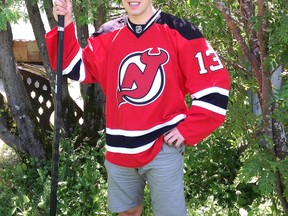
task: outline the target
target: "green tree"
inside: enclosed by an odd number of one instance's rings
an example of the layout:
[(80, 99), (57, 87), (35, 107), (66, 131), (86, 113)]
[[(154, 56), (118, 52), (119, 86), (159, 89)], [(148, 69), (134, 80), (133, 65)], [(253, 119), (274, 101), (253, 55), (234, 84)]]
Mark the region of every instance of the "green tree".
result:
[(157, 3), (171, 12), (194, 22), (218, 51), (225, 62), (231, 74), (232, 82), (229, 111), (226, 123), (226, 140), (230, 140), (240, 152), (240, 157), (242, 166), (234, 183), (239, 186), (254, 181), (260, 193), (266, 197), (273, 197), (276, 192), (286, 214), (288, 214), (287, 198), (287, 173), (283, 167), (286, 163), (287, 149), (287, 118), (285, 114), (287, 110), (287, 103), (284, 102), (287, 97), (287, 54), (288, 50), (287, 35), (287, 18), (288, 10), (285, 1), (250, 1), (245, 0), (239, 1), (164, 1), (158, 0)]
[[(237, 61), (246, 66), (247, 75), (255, 80), (256, 87), (255, 91), (258, 97), (260, 105), (260, 124), (257, 129), (258, 134), (256, 137), (260, 140), (259, 145), (262, 144), (262, 147), (255, 159), (252, 155), (253, 162), (259, 164), (259, 169), (249, 178), (257, 176), (260, 189), (263, 194), (272, 194), (274, 189), (283, 207), (284, 211), (288, 214), (288, 207), (287, 196), (284, 195), (285, 183), (283, 180), (287, 178), (285, 173), (281, 171), (281, 163), (287, 157), (287, 129), (282, 119), (278, 118), (274, 118), (274, 113), (279, 112), (279, 107), (273, 98), (273, 94), (277, 85), (281, 87), (282, 83), (283, 69), (287, 64), (285, 60), (288, 49), (287, 37), (287, 30), (282, 27), (287, 25), (287, 7), (283, 1), (278, 1), (271, 3), (267, 1), (258, 1), (254, 2), (248, 1), (242, 1), (232, 4), (228, 1), (225, 5), (220, 1), (215, 1), (216, 8), (220, 11), (226, 22), (231, 32), (242, 52), (243, 61)], [(276, 74), (278, 83), (271, 78)], [(244, 173), (244, 177), (247, 178), (247, 173)], [(262, 161), (267, 160), (268, 165)], [(234, 13), (235, 9), (238, 13)]]
[[(0, 76), (4, 82), (4, 86), (7, 96), (7, 106), (12, 114), (15, 126), (8, 124), (2, 116), (0, 116), (0, 131), (1, 139), (5, 141), (10, 146), (16, 150), (26, 153), (33, 157), (39, 157), (44, 158), (46, 157), (44, 144), (46, 140), (33, 112), (32, 107), (27, 95), (18, 70), (16, 66), (12, 48), (12, 33), (10, 24), (8, 21), (9, 19), (16, 20), (19, 15), (11, 10), (10, 7), (13, 2), (3, 0), (0, 9), (1, 26), (0, 33)], [(3, 107), (2, 103), (0, 107)]]
[[(155, 4), (163, 10), (189, 20), (197, 25), (219, 53), (229, 70), (232, 83), (228, 116), (225, 125), (218, 130), (211, 136), (193, 148), (188, 148), (185, 156), (186, 168), (186, 188), (188, 203), (194, 210), (191, 215), (215, 213), (220, 211), (224, 215), (237, 215), (239, 209), (243, 208), (255, 215), (260, 215), (264, 213), (259, 206), (266, 201), (272, 201), (269, 205), (271, 214), (278, 215), (284, 212), (288, 215), (288, 204), (287, 139), (288, 119), (287, 115), (288, 101), (287, 65), (288, 59), (288, 7), (285, 0), (277, 0), (270, 3), (266, 0), (250, 1), (246, 0), (236, 1), (213, 1), (183, 0), (179, 1), (165, 0), (154, 0)], [(17, 20), (18, 16), (11, 6), (14, 1), (2, 0), (0, 7), (0, 65), (1, 77), (5, 84), (5, 89), (8, 94), (8, 109), (11, 113), (7, 116), (7, 106), (1, 106), (0, 127), (0, 138), (12, 147), (33, 156), (40, 157), (45, 157), (47, 151), (45, 147), (51, 141), (40, 139), (48, 136), (41, 128), (31, 110), (31, 105), (25, 95), (15, 66), (15, 60), (7, 57), (12, 55), (12, 41), (10, 25), (11, 19)], [(73, 4), (77, 26), (77, 34), (81, 46), (86, 46), (86, 40), (89, 35), (87, 25), (92, 24), (97, 27), (108, 18), (117, 16), (124, 11), (119, 10), (119, 1), (98, 0), (93, 1), (75, 0)], [(76, 133), (81, 135), (75, 143), (76, 147), (84, 139), (93, 144), (99, 138), (94, 132), (104, 127), (105, 121), (103, 114), (103, 106), (104, 100), (98, 85), (93, 85), (82, 86), (83, 97), (85, 101), (84, 110), (84, 124)], [(25, 1), (30, 21), (33, 27), (38, 44), (42, 53), (43, 63), (52, 87), (55, 77), (54, 73), (50, 67), (44, 42), (44, 37), (38, 5), (43, 5), (52, 29), (56, 24), (51, 13), (52, 0), (39, 1), (37, 6), (36, 1)], [(65, 122), (73, 117), (63, 115), (63, 126), (66, 136), (73, 134), (73, 123)], [(68, 100), (66, 107), (73, 109), (74, 104), (71, 100), (64, 82), (64, 101)], [(42, 152), (35, 155), (26, 149), (34, 149), (34, 144), (37, 148), (33, 151)], [(20, 100), (21, 113), (16, 108)], [(25, 131), (31, 132), (28, 139)], [(20, 118), (24, 112), (26, 119)], [(90, 110), (94, 105), (98, 109)], [(12, 113), (13, 123), (9, 117)], [(283, 211), (277, 206), (282, 205)], [(200, 206), (209, 206), (206, 209)], [(18, 1), (23, 5), (24, 1)], [(191, 98), (187, 97), (188, 102)]]
[[(39, 1), (35, 0), (15, 1), (7, 1), (3, 0), (0, 9), (0, 25), (1, 33), (0, 37), (1, 43), (1, 77), (4, 82), (4, 88), (7, 95), (7, 101), (8, 109), (4, 112), (10, 112), (13, 117), (13, 121), (10, 125), (4, 124), (5, 119), (1, 118), (0, 125), (1, 129), (0, 134), (1, 139), (8, 145), (17, 151), (34, 157), (45, 158), (51, 156), (51, 140), (50, 132), (43, 129), (37, 120), (31, 105), (18, 71), (12, 49), (12, 34), (10, 26), (10, 22), (18, 22), (19, 16), (17, 8), (26, 8), (29, 22), (31, 23), (46, 73), (46, 77), (50, 81), (51, 93), (54, 98), (55, 74), (50, 65), (46, 48), (45, 37), (45, 28), (40, 13), (43, 8), (45, 12), (51, 29), (57, 25), (55, 21), (52, 12), (53, 0), (47, 0)], [(84, 109), (85, 111), (83, 128), (82, 132), (77, 132), (81, 135), (78, 143), (85, 138), (92, 139), (95, 143), (99, 137), (97, 131), (103, 129), (105, 123), (103, 111), (104, 97), (99, 86), (95, 85), (91, 85), (87, 87), (83, 87), (83, 97), (85, 102)], [(94, 24), (99, 26), (99, 23), (104, 21), (109, 14), (105, 14), (109, 7), (108, 1), (86, 1), (74, 1), (75, 13), (75, 20), (77, 24), (77, 31), (81, 45), (85, 46), (86, 40), (88, 36), (88, 24)], [(68, 90), (67, 79), (63, 79), (63, 104), (62, 133), (65, 137), (70, 136), (78, 129), (78, 119), (74, 116), (75, 110), (79, 109), (77, 105), (70, 96)], [(1, 107), (6, 103), (3, 99)], [(19, 109), (19, 101), (21, 105)]]

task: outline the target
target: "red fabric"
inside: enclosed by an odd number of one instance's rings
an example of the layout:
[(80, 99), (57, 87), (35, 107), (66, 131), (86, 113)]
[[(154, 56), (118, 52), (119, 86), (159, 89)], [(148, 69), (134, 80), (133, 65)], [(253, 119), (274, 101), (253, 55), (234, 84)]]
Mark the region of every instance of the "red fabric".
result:
[[(160, 24), (156, 22), (138, 38), (131, 31), (126, 25), (89, 38), (87, 47), (82, 50), (82, 59), (85, 69), (84, 83), (99, 82), (106, 96), (106, 129), (130, 132), (148, 131), (165, 123), (180, 115), (186, 115), (185, 119), (178, 124), (177, 128), (185, 139), (186, 144), (193, 146), (209, 135), (224, 122), (226, 116), (205, 108), (192, 105), (189, 111), (184, 101), (186, 94), (193, 95), (200, 91), (215, 87), (229, 91), (230, 81), (226, 68), (217, 67), (219, 63), (209, 44), (205, 38), (187, 39), (175, 29), (170, 28), (164, 24)], [(164, 82), (158, 84), (163, 86), (163, 90), (148, 103), (142, 105), (140, 99), (133, 95), (132, 90), (130, 96), (132, 103), (124, 99), (122, 94), (129, 94), (130, 92), (120, 91), (120, 85), (124, 86), (124, 80), (121, 84), (122, 71), (127, 61), (138, 54), (142, 56), (141, 61), (148, 62), (143, 68), (139, 68), (140, 64), (128, 65), (126, 71), (130, 71), (135, 77), (135, 88), (141, 86), (142, 90), (137, 93), (143, 101), (147, 95), (142, 94), (152, 88), (157, 88), (157, 85), (151, 86), (144, 86), (151, 84), (151, 78), (154, 82), (161, 72), (156, 73), (152, 78), (145, 74), (142, 79), (139, 71), (149, 67), (153, 71), (156, 66), (150, 63), (149, 58), (157, 56), (159, 62), (163, 63), (160, 67), (164, 75)], [(106, 159), (113, 163), (122, 166), (133, 167), (141, 167), (148, 163), (157, 155), (161, 148), (163, 139), (161, 135), (152, 147), (142, 152), (133, 154), (106, 152)], [(75, 57), (80, 48), (77, 41), (73, 24), (65, 28), (64, 41), (64, 70)], [(57, 31), (54, 29), (46, 35), (46, 39), (50, 61), (54, 69), (56, 64), (56, 51)], [(134, 98), (139, 104), (134, 105)], [(202, 59), (204, 65), (199, 65)], [(203, 66), (208, 72), (203, 72)], [(125, 79), (128, 83), (133, 81)]]

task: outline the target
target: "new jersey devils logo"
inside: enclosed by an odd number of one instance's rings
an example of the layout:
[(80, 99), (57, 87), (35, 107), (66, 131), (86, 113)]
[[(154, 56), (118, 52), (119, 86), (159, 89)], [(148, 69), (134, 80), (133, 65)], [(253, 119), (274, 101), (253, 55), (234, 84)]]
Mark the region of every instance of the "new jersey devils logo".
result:
[(163, 65), (167, 63), (169, 59), (169, 53), (163, 49), (158, 48), (158, 53), (152, 53), (152, 47), (142, 52), (133, 53), (125, 57), (121, 64), (119, 69), (118, 82), (117, 96), (118, 102), (118, 107), (124, 103), (128, 103), (139, 106), (148, 104), (152, 102), (158, 98), (161, 94), (163, 90), (165, 83), (165, 75)]

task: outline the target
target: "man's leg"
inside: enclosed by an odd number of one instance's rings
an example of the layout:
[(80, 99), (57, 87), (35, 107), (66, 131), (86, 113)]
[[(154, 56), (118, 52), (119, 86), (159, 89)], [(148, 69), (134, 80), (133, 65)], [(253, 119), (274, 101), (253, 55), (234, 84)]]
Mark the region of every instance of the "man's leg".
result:
[(108, 175), (108, 207), (111, 212), (116, 212), (120, 214), (118, 215), (125, 216), (131, 216), (129, 215), (136, 216), (140, 216), (143, 208), (142, 205), (144, 193), (145, 184), (146, 184), (145, 180), (138, 174), (138, 169), (132, 168), (123, 167), (115, 165), (105, 160), (105, 164)]
[(141, 216), (142, 214), (143, 209), (143, 205), (142, 204), (138, 206), (130, 209), (126, 211), (122, 212), (119, 213), (119, 216)]
[(183, 168), (184, 164), (183, 157), (184, 145), (176, 149), (174, 147), (170, 147), (166, 144), (163, 144), (162, 150), (160, 152), (152, 162), (147, 165), (143, 167), (143, 175), (147, 180), (150, 191), (152, 203), (153, 215), (156, 216), (185, 216), (187, 215), (185, 199), (183, 178), (184, 174)]

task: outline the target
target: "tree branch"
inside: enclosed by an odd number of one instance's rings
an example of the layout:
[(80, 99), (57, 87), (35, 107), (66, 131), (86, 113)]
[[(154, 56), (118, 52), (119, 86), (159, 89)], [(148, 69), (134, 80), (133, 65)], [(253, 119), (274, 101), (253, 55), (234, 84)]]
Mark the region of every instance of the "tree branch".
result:
[(0, 136), (2, 141), (10, 147), (18, 151), (21, 151), (23, 153), (27, 153), (26, 151), (23, 147), (23, 145), (18, 144), (22, 141), (17, 136), (13, 134), (2, 124), (3, 121), (0, 117)]
[(267, 45), (265, 39), (265, 33), (267, 28), (266, 24), (267, 25), (265, 20), (267, 7), (267, 2), (262, 0), (258, 0), (258, 17), (260, 17), (260, 24), (261, 24), (259, 29), (257, 33), (258, 33), (258, 38), (260, 50), (260, 58), (262, 70), (264, 70), (263, 66), (264, 66), (265, 59), (267, 55), (267, 53), (266, 49)]
[[(235, 20), (231, 17), (229, 10), (227, 8), (221, 0), (214, 0), (215, 6), (221, 13), (222, 15), (226, 21), (232, 33), (240, 46), (251, 66), (253, 73), (256, 77), (259, 87), (259, 95), (261, 96), (262, 86), (263, 85), (262, 81), (262, 77), (261, 73), (259, 73), (261, 65), (255, 54), (252, 53), (249, 48), (241, 34), (239, 27), (235, 24)], [(262, 98), (263, 97), (259, 97), (260, 103), (263, 104)]]
[(225, 6), (223, 2), (220, 1), (222, 0), (214, 0), (216, 8), (221, 12), (228, 25), (229, 28), (239, 44), (246, 57), (250, 63), (253, 71), (258, 71), (259, 67), (259, 64), (256, 58), (250, 51), (244, 39), (241, 34), (239, 29), (235, 23), (235, 20), (230, 16), (230, 12), (229, 11)]

